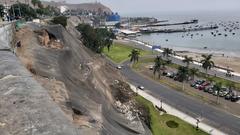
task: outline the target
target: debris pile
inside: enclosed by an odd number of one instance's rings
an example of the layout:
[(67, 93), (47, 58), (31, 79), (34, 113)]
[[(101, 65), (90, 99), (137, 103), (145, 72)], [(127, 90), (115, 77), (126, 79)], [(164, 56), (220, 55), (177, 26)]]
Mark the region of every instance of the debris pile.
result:
[(116, 108), (120, 113), (124, 114), (127, 119), (131, 121), (135, 121), (133, 120), (138, 119), (140, 118), (150, 129), (150, 114), (149, 109), (142, 104), (138, 103), (135, 99), (136, 93), (133, 92), (130, 87), (127, 83), (116, 80), (115, 79), (115, 83), (112, 85), (112, 89), (114, 89), (115, 93), (113, 93), (114, 96), (116, 100), (114, 103), (114, 104)]
[(47, 47), (47, 48), (56, 49), (62, 49), (63, 47), (63, 46), (60, 40), (55, 37), (54, 35), (49, 33), (46, 29), (41, 29), (43, 30), (33, 31), (38, 34), (38, 38), (41, 45)]

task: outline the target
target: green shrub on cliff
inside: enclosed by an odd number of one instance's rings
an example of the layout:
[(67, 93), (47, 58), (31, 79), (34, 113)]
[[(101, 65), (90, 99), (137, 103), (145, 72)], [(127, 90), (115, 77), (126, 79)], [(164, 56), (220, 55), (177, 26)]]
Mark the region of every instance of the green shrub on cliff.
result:
[(81, 38), (84, 45), (89, 48), (93, 51), (97, 53), (102, 53), (102, 52), (105, 46), (106, 47), (110, 48), (111, 44), (112, 46), (113, 39), (115, 38), (115, 34), (114, 36), (113, 32), (109, 31), (105, 28), (94, 28), (87, 24), (80, 24), (77, 26), (77, 30), (81, 32), (82, 37)]
[(68, 26), (67, 25), (67, 17), (63, 16), (57, 16), (56, 18), (55, 16), (51, 22), (55, 24), (59, 24), (63, 26), (64, 27)]

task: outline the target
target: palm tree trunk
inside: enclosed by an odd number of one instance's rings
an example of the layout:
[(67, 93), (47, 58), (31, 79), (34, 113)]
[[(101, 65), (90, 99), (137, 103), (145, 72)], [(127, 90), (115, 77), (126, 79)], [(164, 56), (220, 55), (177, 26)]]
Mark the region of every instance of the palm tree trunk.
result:
[(185, 84), (183, 80), (182, 85), (182, 90), (186, 89), (185, 88)]

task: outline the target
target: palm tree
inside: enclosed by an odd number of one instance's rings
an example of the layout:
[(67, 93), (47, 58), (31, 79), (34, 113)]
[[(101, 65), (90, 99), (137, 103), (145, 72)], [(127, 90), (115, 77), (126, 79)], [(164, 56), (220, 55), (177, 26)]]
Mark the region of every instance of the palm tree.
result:
[(31, 0), (31, 4), (32, 3), (34, 7), (39, 3), (39, 0)]
[(212, 84), (214, 82), (214, 78), (212, 77), (208, 77), (207, 80)]
[(0, 18), (4, 16), (4, 11), (5, 7), (4, 6), (0, 4)]
[(189, 68), (189, 74), (192, 78), (192, 80), (194, 80), (196, 75), (199, 73), (199, 69), (195, 68), (191, 68), (190, 70)]
[(189, 64), (193, 62), (193, 58), (191, 57), (187, 57), (189, 56), (185, 55), (183, 61), (182, 59), (183, 63), (186, 63), (186, 66), (189, 67)]
[(206, 75), (207, 73), (207, 71), (213, 67), (214, 67), (215, 64), (214, 63), (211, 59), (212, 59), (212, 55), (211, 54), (209, 55), (202, 55), (203, 58), (204, 59), (199, 62), (202, 63), (202, 67), (206, 70)]
[(215, 102), (219, 103), (219, 93), (222, 87), (222, 83), (220, 82), (218, 82), (214, 85), (213, 89), (217, 91), (217, 101)]
[(188, 68), (183, 66), (180, 66), (178, 69), (178, 76), (179, 78), (182, 82), (182, 90), (184, 90), (184, 87), (185, 81), (189, 80), (188, 79), (188, 75), (189, 71), (188, 73)]
[(158, 77), (160, 80), (161, 74), (161, 70), (164, 70), (165, 68), (166, 63), (165, 62), (161, 57), (162, 56), (157, 56), (154, 61), (155, 63), (153, 71), (154, 77), (157, 71), (158, 73)]
[(173, 53), (173, 50), (169, 48), (164, 48), (163, 52), (163, 56), (166, 57), (167, 57), (168, 60), (169, 56), (169, 55)]
[(130, 58), (131, 56), (130, 61), (135, 63), (136, 61), (137, 63), (139, 58), (140, 52), (138, 49), (132, 49), (131, 54), (129, 54), (129, 56)]
[(226, 87), (228, 88), (231, 93), (233, 89), (236, 88), (235, 83), (234, 82), (230, 82), (230, 81), (226, 83)]

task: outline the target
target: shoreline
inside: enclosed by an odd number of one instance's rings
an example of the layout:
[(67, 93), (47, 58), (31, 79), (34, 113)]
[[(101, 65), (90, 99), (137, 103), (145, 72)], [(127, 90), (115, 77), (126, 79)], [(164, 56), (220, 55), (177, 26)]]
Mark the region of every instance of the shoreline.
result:
[[(227, 73), (227, 69), (233, 70), (232, 74), (235, 76), (240, 76), (240, 65), (237, 63), (240, 63), (240, 57), (228, 56), (224, 56), (224, 57), (220, 55), (222, 53), (210, 53), (206, 51), (207, 52), (196, 52), (189, 50), (186, 52), (185, 50), (184, 53), (177, 53), (177, 56), (172, 56), (175, 58), (182, 60), (184, 56), (184, 55), (188, 55), (189, 57), (193, 57), (194, 60), (196, 60), (193, 64), (200, 65), (202, 64), (198, 62), (197, 61), (200, 60), (195, 58), (201, 58), (201, 55), (204, 54), (213, 54), (213, 60), (214, 60), (217, 67), (212, 68), (223, 73)], [(125, 38), (121, 40), (127, 42), (132, 42), (136, 44), (142, 45), (148, 47), (150, 50), (152, 47), (152, 45), (143, 42), (136, 39), (131, 39)], [(163, 52), (163, 50), (161, 49), (154, 49), (159, 52)], [(178, 50), (177, 50), (175, 51), (180, 51)], [(216, 55), (217, 54), (219, 55)]]

